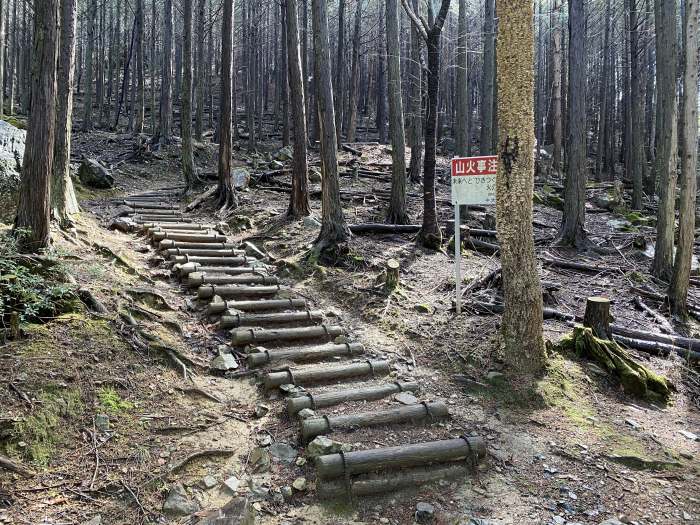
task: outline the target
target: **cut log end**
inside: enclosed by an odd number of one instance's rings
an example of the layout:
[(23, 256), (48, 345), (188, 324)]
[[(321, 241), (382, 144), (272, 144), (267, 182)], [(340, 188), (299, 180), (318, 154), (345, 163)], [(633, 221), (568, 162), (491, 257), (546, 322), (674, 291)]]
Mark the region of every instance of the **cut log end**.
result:
[(611, 317), (610, 314), (610, 301), (606, 297), (588, 297), (584, 317), (584, 326), (592, 328), (595, 335), (602, 339), (611, 339), (612, 335), (610, 324)]

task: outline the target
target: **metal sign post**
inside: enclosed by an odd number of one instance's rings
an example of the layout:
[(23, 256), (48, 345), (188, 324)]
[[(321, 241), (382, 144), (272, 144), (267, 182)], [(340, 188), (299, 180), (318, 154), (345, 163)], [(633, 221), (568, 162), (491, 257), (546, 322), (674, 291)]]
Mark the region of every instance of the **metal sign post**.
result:
[(454, 158), (451, 164), (451, 177), (452, 203), (455, 207), (455, 219), (454, 232), (456, 295), (455, 305), (457, 314), (461, 314), (461, 250), (460, 205), (495, 204), (496, 200), (496, 177), (498, 162), (498, 156)]

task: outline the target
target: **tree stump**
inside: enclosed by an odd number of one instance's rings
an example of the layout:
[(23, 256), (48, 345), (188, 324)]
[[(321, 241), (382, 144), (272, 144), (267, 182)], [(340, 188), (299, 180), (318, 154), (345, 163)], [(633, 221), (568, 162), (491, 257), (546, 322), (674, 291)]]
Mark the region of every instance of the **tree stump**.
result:
[(610, 326), (610, 303), (609, 299), (602, 297), (588, 297), (583, 322), (584, 326), (591, 328), (596, 336), (601, 339), (612, 339), (612, 334)]
[(388, 291), (394, 291), (398, 287), (399, 283), (399, 271), (400, 265), (397, 260), (392, 258), (386, 262), (385, 277), (385, 289)]

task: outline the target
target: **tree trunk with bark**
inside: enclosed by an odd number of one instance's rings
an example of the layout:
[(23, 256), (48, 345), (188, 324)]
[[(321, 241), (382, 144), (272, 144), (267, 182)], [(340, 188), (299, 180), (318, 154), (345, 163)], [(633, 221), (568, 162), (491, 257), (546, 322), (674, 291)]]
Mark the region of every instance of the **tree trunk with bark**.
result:
[[(412, 182), (419, 182), (421, 177), (421, 167), (423, 152), (422, 84), (422, 58), (421, 47), (422, 43), (420, 31), (411, 23), (410, 41), (411, 57), (408, 68), (408, 72), (410, 79), (410, 125), (411, 129), (410, 138), (411, 156), (410, 160), (409, 177)], [(420, 17), (420, 5), (419, 0), (412, 0), (412, 8), (415, 14)]]
[(561, 229), (559, 236), (559, 244), (584, 249), (588, 243), (585, 227), (585, 208), (587, 173), (586, 151), (586, 107), (585, 16), (583, 0), (569, 0), (569, 75), (568, 118), (569, 124), (568, 147), (568, 167), (565, 185), (564, 206)]
[(394, 224), (408, 224), (408, 218), (406, 207), (406, 169), (403, 106), (401, 86), (401, 71), (399, 33), (399, 0), (386, 0), (386, 28), (389, 116), (389, 129), (391, 137), (392, 153), (392, 178), (390, 202), (386, 222)]
[(231, 175), (232, 147), (232, 83), (233, 61), (233, 24), (234, 0), (224, 0), (223, 7), (223, 16), (221, 34), (222, 41), (221, 52), (221, 93), (219, 117), (219, 142), (218, 165), (218, 203), (222, 209), (234, 208), (238, 206), (238, 201)]
[(493, 123), (494, 94), (495, 88), (494, 84), (496, 61), (495, 57), (496, 49), (495, 18), (495, 0), (485, 0), (484, 5), (484, 23), (483, 27), (484, 39), (482, 87), (481, 122), (480, 151), (481, 155), (489, 155), (493, 153), (494, 136)]
[(172, 99), (173, 56), (173, 11), (172, 0), (164, 0), (163, 19), (163, 41), (162, 64), (162, 71), (160, 105), (159, 138), (160, 145), (166, 145), (171, 142), (172, 134), (172, 112), (173, 114)]
[(145, 81), (144, 64), (145, 60), (144, 45), (145, 21), (144, 6), (144, 0), (136, 0), (136, 34), (135, 39), (136, 67), (136, 91), (137, 89), (136, 99), (135, 118), (133, 130), (134, 134), (139, 134), (143, 133), (144, 124), (145, 102)]
[(678, 244), (668, 298), (675, 314), (686, 315), (688, 291), (694, 243), (697, 181), (698, 129), (698, 72), (700, 57), (700, 0), (686, 0), (683, 35), (684, 43), (682, 84), (683, 94), (681, 109), (681, 184)]
[(339, 145), (341, 142), (343, 115), (343, 98), (344, 86), (345, 64), (345, 16), (346, 0), (339, 0), (338, 5), (338, 27), (336, 57), (333, 84), (336, 131)]
[(50, 240), (50, 180), (52, 176), (56, 118), (56, 66), (59, 37), (58, 32), (59, 0), (43, 0), (34, 4), (34, 35), (31, 53), (32, 60), (31, 75), (31, 83), (33, 102), (33, 109), (30, 115), (22, 168), (17, 214), (14, 230), (19, 239), (19, 247), (24, 251), (36, 251), (47, 247)]
[(306, 216), (310, 214), (308, 186), (307, 142), (304, 81), (302, 74), (298, 21), (298, 9), (297, 0), (285, 0), (286, 8), (288, 70), (293, 131), (294, 148), (293, 161), (292, 186), (288, 215), (295, 218)]
[(93, 63), (94, 53), (95, 31), (95, 20), (97, 12), (97, 0), (89, 0), (87, 11), (87, 43), (86, 54), (85, 77), (84, 115), (81, 130), (88, 131), (93, 129), (93, 87), (94, 67)]
[(631, 178), (633, 183), (632, 208), (636, 210), (643, 209), (643, 184), (645, 172), (644, 145), (644, 117), (641, 73), (642, 75), (640, 43), (640, 27), (642, 23), (640, 19), (637, 3), (640, 0), (628, 0), (629, 4), (630, 34), (630, 67), (631, 97), (630, 102), (632, 127), (629, 135), (630, 143), (628, 174)]
[(554, 26), (552, 29), (552, 56), (553, 60), (552, 77), (552, 119), (553, 129), (552, 136), (553, 140), (552, 159), (552, 170), (557, 176), (561, 174), (562, 168), (562, 146), (563, 140), (562, 117), (562, 39), (561, 16), (559, 11), (562, 7), (560, 2), (555, 0), (553, 19)]
[(468, 65), (467, 55), (468, 47), (468, 25), (467, 0), (459, 0), (458, 27), (458, 33), (456, 63), (456, 95), (455, 152), (456, 156), (468, 156), (468, 119), (467, 115), (470, 110), (470, 106), (468, 98), (468, 92), (469, 88), (467, 71)]
[(326, 0), (312, 0), (314, 71), (318, 115), (320, 128), (322, 179), (322, 227), (316, 242), (316, 250), (322, 254), (328, 254), (332, 260), (343, 250), (342, 245), (349, 239), (350, 235), (343, 212), (340, 199), (337, 154), (337, 140), (333, 102), (333, 92), (331, 76), (330, 48), (328, 30), (328, 6)]
[(358, 109), (358, 97), (360, 69), (360, 48), (362, 12), (362, 0), (358, 0), (356, 5), (352, 52), (352, 65), (350, 81), (350, 89), (348, 113), (346, 129), (346, 138), (349, 143), (355, 142), (356, 138), (357, 119)]
[(541, 287), (534, 250), (533, 228), (534, 140), (533, 124), (534, 112), (534, 87), (533, 4), (529, 2), (513, 2), (509, 0), (496, 0), (500, 19), (497, 47), (498, 100), (500, 145), (497, 179), (497, 227), (501, 250), (504, 308), (501, 332), (503, 340), (506, 359), (515, 373), (539, 372), (543, 367), (546, 359), (542, 331), (543, 304)]
[(655, 169), (657, 173), (659, 201), (657, 216), (657, 235), (652, 272), (656, 277), (669, 281), (672, 275), (675, 219), (675, 191), (677, 179), (677, 109), (676, 105), (677, 19), (676, 0), (655, 2), (657, 74), (657, 128), (658, 138), (656, 164)]
[(181, 149), (183, 176), (186, 184), (185, 193), (194, 187), (197, 180), (194, 162), (192, 131), (192, 22), (193, 0), (183, 0), (183, 43), (182, 50), (183, 70), (181, 104), (181, 123), (182, 145)]
[(77, 10), (76, 0), (61, 0), (60, 13), (60, 47), (58, 60), (55, 141), (53, 155), (53, 168), (51, 180), (51, 205), (53, 218), (63, 227), (69, 223), (71, 215), (77, 213), (79, 209), (70, 174), (71, 126), (73, 107), (73, 96), (75, 45), (75, 41)]
[(206, 0), (198, 0), (197, 17), (197, 36), (196, 61), (198, 69), (198, 73), (195, 79), (195, 94), (196, 104), (195, 131), (194, 133), (196, 140), (201, 141), (203, 134), (203, 121), (205, 101), (204, 90), (204, 80), (205, 62), (204, 57), (205, 27)]

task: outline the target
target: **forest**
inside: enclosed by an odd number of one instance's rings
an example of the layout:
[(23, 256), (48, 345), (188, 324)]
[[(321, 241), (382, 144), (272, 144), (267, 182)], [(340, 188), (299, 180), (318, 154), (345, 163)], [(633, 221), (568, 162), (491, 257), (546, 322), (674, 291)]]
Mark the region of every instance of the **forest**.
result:
[(0, 525), (242, 524), (637, 525), (700, 523), (700, 231), (698, 207), (700, 0), (0, 0)]

